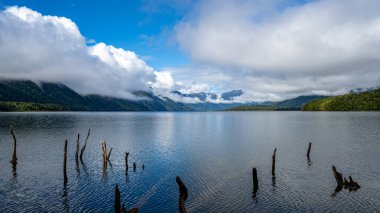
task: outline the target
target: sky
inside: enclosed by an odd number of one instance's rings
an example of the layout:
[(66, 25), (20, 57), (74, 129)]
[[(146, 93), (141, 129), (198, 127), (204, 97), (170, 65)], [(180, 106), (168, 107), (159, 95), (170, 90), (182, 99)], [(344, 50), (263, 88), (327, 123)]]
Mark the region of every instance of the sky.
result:
[(205, 92), (219, 93), (242, 88), (244, 95), (231, 101), (238, 102), (261, 101), (276, 101), (303, 95), (336, 95), (345, 93), (356, 88), (367, 88), (380, 86), (380, 2), (376, 0), (207, 0), (200, 1), (182, 0), (111, 0), (107, 1), (91, 0), (70, 1), (50, 0), (0, 0), (0, 78), (25, 78), (37, 81), (51, 81), (64, 83), (83, 94), (99, 94), (134, 99), (132, 92), (136, 90), (149, 90), (157, 94), (179, 101), (192, 102), (197, 100), (185, 100), (170, 92), (176, 90), (186, 93)]

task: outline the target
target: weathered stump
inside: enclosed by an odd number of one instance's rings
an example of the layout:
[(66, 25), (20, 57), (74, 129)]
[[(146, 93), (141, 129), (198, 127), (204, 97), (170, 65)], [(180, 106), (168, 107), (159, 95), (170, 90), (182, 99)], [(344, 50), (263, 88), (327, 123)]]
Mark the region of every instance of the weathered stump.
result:
[(312, 144), (313, 143), (309, 142), (307, 153), (307, 158), (310, 159), (310, 153)]
[(12, 160), (10, 161), (14, 167), (15, 167), (15, 166), (17, 163), (17, 140), (14, 133), (12, 126), (10, 128), (10, 132), (13, 138), (13, 151)]
[(188, 192), (187, 188), (183, 182), (181, 180), (179, 176), (176, 176), (176, 181), (178, 185), (180, 193), (179, 196), (179, 212), (182, 213), (186, 213), (186, 210), (185, 203), (188, 197)]
[(77, 136), (76, 149), (75, 158), (76, 164), (78, 167), (79, 159), (79, 154), (80, 140), (80, 136), (79, 132)]
[(253, 190), (252, 197), (255, 198), (256, 196), (256, 194), (258, 190), (258, 183), (257, 172), (256, 168), (253, 168), (252, 172), (253, 184)]
[(64, 161), (63, 168), (64, 182), (65, 187), (66, 185), (68, 180), (67, 175), (66, 169), (67, 155), (67, 140), (65, 140), (64, 151)]
[(128, 152), (124, 153), (126, 154), (125, 157), (126, 171), (126, 175), (128, 172), (128, 159), (129, 153)]
[(276, 157), (276, 153), (277, 147), (276, 149), (275, 147), (274, 152), (272, 156), (272, 176), (275, 176), (275, 167)]
[(115, 201), (114, 205), (115, 213), (120, 213), (121, 211), (120, 196), (120, 192), (118, 186), (119, 185), (116, 185), (115, 192)]
[(85, 142), (81, 150), (80, 155), (80, 160), (83, 161), (83, 154), (87, 145), (88, 139), (90, 135), (90, 130), (89, 128), (87, 136), (85, 140)]

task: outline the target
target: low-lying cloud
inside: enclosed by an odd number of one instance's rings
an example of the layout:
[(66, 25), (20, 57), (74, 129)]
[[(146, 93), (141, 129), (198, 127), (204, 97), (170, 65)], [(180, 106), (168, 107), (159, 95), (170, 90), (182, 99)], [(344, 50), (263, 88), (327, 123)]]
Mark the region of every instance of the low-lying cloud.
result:
[[(0, 12), (0, 61), (1, 65), (0, 76), (6, 78), (29, 79), (37, 81), (52, 81), (64, 83), (83, 94), (95, 93), (103, 95), (132, 98), (131, 92), (137, 90), (150, 90), (148, 81), (159, 86), (156, 82), (157, 76), (153, 68), (149, 66), (133, 52), (102, 43), (86, 42), (86, 38), (81, 34), (76, 24), (69, 19), (61, 17), (43, 15), (25, 7), (9, 7)], [(89, 47), (87, 43), (91, 44)]]
[[(301, 94), (338, 94), (357, 87), (365, 87), (378, 86), (380, 78), (380, 2), (376, 0), (365, 0), (361, 1), (353, 0), (326, 0), (312, 1), (299, 5), (286, 6), (288, 1), (265, 1), (255, 0), (251, 1), (237, 0), (230, 1), (216, 0), (210, 0), (201, 2), (193, 13), (175, 26), (175, 36), (182, 49), (192, 56), (195, 64), (213, 68), (199, 69), (191, 76), (199, 76), (197, 80), (213, 85), (217, 84), (222, 87), (243, 88), (247, 93), (247, 97), (258, 100), (275, 99), (281, 99)], [(223, 81), (210, 79), (209, 75), (217, 74), (224, 77)]]

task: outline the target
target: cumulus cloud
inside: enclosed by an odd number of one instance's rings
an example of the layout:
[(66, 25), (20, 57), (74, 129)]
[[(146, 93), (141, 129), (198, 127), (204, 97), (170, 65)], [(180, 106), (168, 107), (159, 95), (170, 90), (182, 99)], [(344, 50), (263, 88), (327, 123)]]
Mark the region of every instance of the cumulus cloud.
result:
[[(29, 79), (37, 81), (54, 81), (64, 83), (83, 94), (95, 93), (103, 95), (132, 98), (131, 92), (137, 90), (148, 90), (149, 86), (147, 82), (156, 82), (156, 78), (160, 76), (159, 72), (155, 72), (153, 68), (149, 66), (133, 52), (102, 43), (97, 43), (92, 40), (86, 41), (86, 39), (80, 32), (76, 24), (69, 19), (62, 17), (43, 15), (25, 7), (9, 7), (0, 12), (0, 77), (24, 79)], [(161, 86), (158, 82), (157, 87)]]
[[(247, 98), (252, 98), (256, 100), (281, 99), (301, 94), (338, 94), (356, 87), (367, 87), (376, 86), (380, 80), (380, 12), (380, 3), (376, 0), (349, 0), (345, 1), (337, 0), (328, 0), (312, 1), (298, 5), (293, 4), (287, 5), (287, 1), (269, 1), (265, 2), (258, 0), (249, 1), (239, 0), (229, 1), (211, 0), (202, 2), (193, 13), (177, 24), (174, 30), (176, 38), (182, 49), (191, 55), (196, 64), (206, 65), (213, 68), (199, 69), (190, 75), (199, 76), (198, 80), (211, 85), (218, 85), (225, 88), (231, 87), (242, 88), (246, 91)], [(218, 73), (224, 80), (213, 80), (208, 77)], [(178, 79), (174, 71), (174, 77)]]

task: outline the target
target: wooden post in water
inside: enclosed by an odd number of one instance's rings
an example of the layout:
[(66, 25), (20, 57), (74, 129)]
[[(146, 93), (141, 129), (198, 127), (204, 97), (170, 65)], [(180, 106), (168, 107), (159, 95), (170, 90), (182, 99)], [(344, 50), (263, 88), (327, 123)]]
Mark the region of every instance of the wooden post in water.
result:
[(307, 158), (310, 159), (310, 152), (312, 144), (313, 143), (309, 142), (307, 153)]
[(10, 126), (10, 132), (13, 138), (13, 153), (12, 160), (10, 161), (13, 165), (14, 167), (17, 163), (17, 141), (14, 133), (13, 130), (12, 126)]
[(83, 161), (83, 154), (87, 145), (88, 139), (90, 135), (90, 130), (89, 128), (87, 136), (85, 140), (85, 142), (81, 150), (80, 156), (80, 160)]
[(133, 166), (133, 170), (136, 171), (136, 163), (134, 161)]
[(126, 152), (125, 158), (126, 168), (126, 175), (128, 172), (128, 158), (129, 152)]
[(257, 191), (258, 187), (258, 183), (257, 172), (256, 168), (253, 168), (252, 172), (253, 180), (253, 187), (254, 191)]
[(257, 172), (256, 168), (253, 168), (252, 172), (253, 182), (253, 189), (252, 198), (256, 198), (256, 194), (258, 189), (258, 183)]
[(180, 193), (179, 198), (179, 212), (182, 213), (186, 213), (186, 210), (185, 203), (188, 197), (188, 192), (187, 188), (183, 182), (181, 180), (179, 176), (176, 176), (176, 181), (178, 185)]
[(76, 165), (78, 165), (79, 161), (79, 154), (80, 140), (80, 135), (79, 132), (77, 136), (76, 149), (75, 159), (76, 161)]
[(67, 183), (67, 175), (66, 170), (67, 154), (67, 140), (65, 140), (64, 151), (64, 163), (63, 168), (64, 182), (65, 187)]
[(114, 205), (115, 213), (120, 213), (121, 211), (120, 196), (120, 192), (118, 186), (119, 185), (116, 185), (115, 192), (115, 201)]
[(104, 141), (100, 144), (102, 145), (102, 150), (103, 166), (103, 170), (106, 170), (107, 166), (107, 152), (106, 141)]
[(272, 156), (272, 176), (275, 176), (275, 165), (276, 157), (276, 153), (277, 147), (276, 149), (275, 147), (274, 152)]

